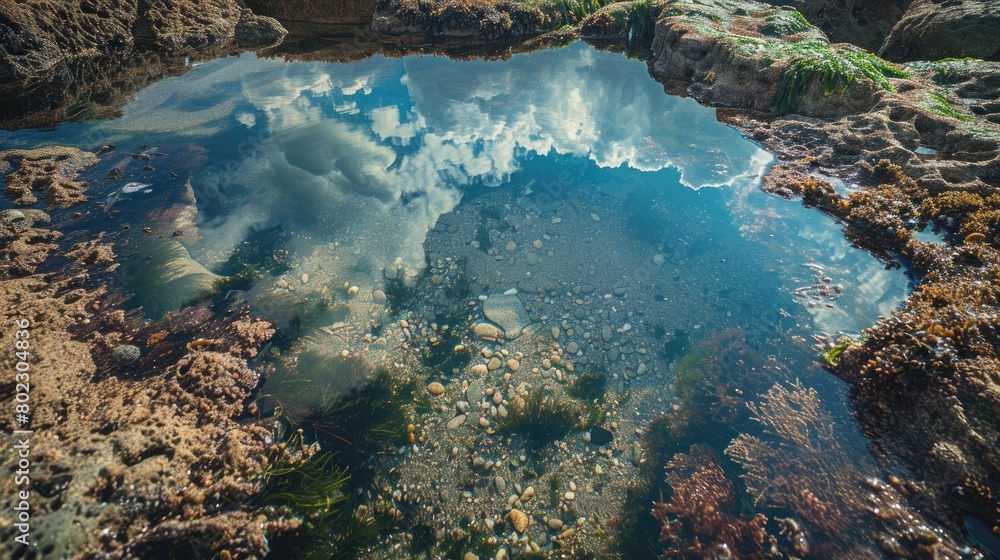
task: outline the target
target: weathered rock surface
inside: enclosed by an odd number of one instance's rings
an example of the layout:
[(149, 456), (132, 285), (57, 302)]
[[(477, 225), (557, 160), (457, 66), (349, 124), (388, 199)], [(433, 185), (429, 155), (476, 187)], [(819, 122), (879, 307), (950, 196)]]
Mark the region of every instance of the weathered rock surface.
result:
[(324, 1), (308, 0), (247, 0), (247, 4), (255, 13), (276, 18), (280, 20), (299, 21), (312, 23), (335, 24), (370, 24), (373, 18), (377, 2), (376, 0), (328, 0)]
[(390, 0), (376, 12), (371, 29), (379, 34), (394, 36), (415, 34), (436, 37), (455, 37), (491, 40), (529, 36), (553, 29), (562, 23), (553, 8), (547, 13), (537, 6), (512, 0), (489, 0), (482, 2), (443, 2), (439, 0), (432, 4), (415, 0)]
[(37, 193), (42, 192), (47, 202), (55, 208), (65, 208), (87, 200), (85, 193), (88, 186), (86, 182), (76, 181), (76, 176), (84, 169), (94, 164), (98, 161), (94, 154), (69, 147), (51, 147), (29, 150), (10, 150), (0, 153), (0, 172), (5, 175), (6, 188), (5, 193), (17, 206), (27, 206), (38, 202)]
[(767, 4), (792, 7), (804, 15), (809, 22), (818, 27), (834, 42), (848, 42), (873, 52), (877, 52), (895, 24), (902, 18), (909, 0), (761, 0)]
[(74, 0), (67, 2), (48, 0), (30, 0), (23, 2), (3, 2), (0, 7), (0, 83), (39, 76), (59, 65), (81, 58), (93, 58), (124, 53), (137, 45), (148, 45), (164, 50), (187, 52), (213, 45), (229, 43), (244, 47), (273, 44), (284, 36), (285, 31), (275, 19), (255, 15), (235, 0), (215, 0), (204, 2), (185, 0)]
[[(807, 22), (799, 13), (754, 2), (737, 2), (730, 0), (715, 0), (704, 3), (682, 1), (670, 4), (658, 17), (651, 55), (651, 73), (661, 81), (678, 80), (695, 83), (686, 90), (693, 97), (716, 105), (770, 112), (794, 112), (808, 116), (829, 117), (866, 111), (878, 102), (880, 91), (892, 87), (886, 82), (880, 83), (868, 78), (885, 70), (883, 63), (851, 45), (831, 43), (821, 31)], [(824, 84), (823, 76), (829, 73), (835, 76), (832, 88)]]
[(992, 0), (913, 0), (903, 17), (892, 30), (881, 53), (887, 59), (898, 61), (913, 61), (917, 60), (934, 61), (947, 58), (960, 58), (971, 57), (985, 60), (1000, 61), (1000, 4)]

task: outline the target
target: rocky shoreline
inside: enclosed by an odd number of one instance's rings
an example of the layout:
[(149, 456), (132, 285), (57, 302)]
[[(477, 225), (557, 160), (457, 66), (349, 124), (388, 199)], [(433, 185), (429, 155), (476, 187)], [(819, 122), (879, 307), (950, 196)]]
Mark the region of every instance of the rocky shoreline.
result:
[[(264, 2), (222, 2), (190, 17), (170, 2), (101, 3), (57, 9), (45, 1), (0, 6), (0, 40), (7, 46), (0, 59), (0, 95), (15, 96), (28, 85), (57, 81), (52, 102), (3, 115), (5, 128), (65, 121), (80, 104), (107, 107), (98, 114), (111, 114), (142, 86), (186, 67), (182, 58), (223, 56), (253, 47), (266, 56), (306, 57), (322, 39), (295, 43), (278, 21), (257, 14), (324, 23), (357, 22), (371, 9), (372, 26), (335, 57), (441, 52), (458, 57), (502, 57), (580, 37), (646, 58), (651, 74), (670, 91), (718, 107), (720, 117), (781, 158), (763, 185), (770, 192), (803, 201), (844, 222), (849, 240), (895, 267), (902, 261), (919, 281), (905, 308), (866, 331), (861, 339), (837, 341), (825, 346), (830, 371), (849, 382), (859, 418), (881, 463), (912, 474), (883, 492), (901, 496), (957, 534), (965, 531), (965, 517), (977, 517), (1000, 535), (1000, 353), (1000, 246), (1000, 67), (994, 8), (985, 2), (960, 2), (927, 22), (928, 1), (879, 3), (876, 24), (857, 25), (852, 39), (874, 49), (875, 37), (887, 38), (883, 61), (856, 47), (827, 40), (848, 18), (846, 2), (801, 3), (803, 13), (732, 0), (610, 3), (594, 13), (565, 13), (556, 2), (528, 5), (510, 0), (475, 3), (392, 0), (373, 5), (358, 1), (339, 16)], [(34, 318), (43, 354), (66, 359), (46, 366), (60, 376), (37, 381), (35, 406), (54, 415), (36, 424), (46, 435), (34, 443), (49, 470), (40, 474), (60, 512), (85, 519), (83, 528), (52, 519), (53, 542), (73, 542), (96, 557), (142, 557), (154, 547), (194, 535), (213, 535), (207, 549), (237, 557), (262, 557), (271, 539), (296, 530), (298, 519), (279, 509), (234, 506), (260, 493), (262, 481), (251, 476), (286, 451), (271, 440), (271, 429), (243, 406), (261, 377), (248, 362), (274, 333), (268, 324), (240, 314), (221, 322), (195, 306), (146, 326), (124, 313), (92, 277), (115, 265), (114, 253), (98, 238), (65, 242), (59, 228), (46, 225), (47, 211), (73, 206), (86, 191), (74, 178), (97, 157), (90, 153), (2, 153), (8, 194), (27, 205), (18, 216), (5, 210), (0, 236), (5, 242), (0, 309)], [(664, 458), (676, 497), (684, 494), (682, 479), (698, 471), (711, 481), (717, 456), (694, 447), (682, 457)], [(116, 350), (137, 341), (170, 359), (162, 371), (127, 375), (125, 369), (143, 371), (144, 360), (124, 368), (114, 365)], [(914, 541), (882, 552), (901, 557), (956, 557), (942, 546)], [(685, 522), (685, 509), (676, 503), (657, 506), (665, 527)], [(119, 491), (131, 496), (132, 508), (105, 507), (96, 497)], [(121, 55), (143, 71), (125, 81), (110, 61)], [(928, 227), (944, 233), (946, 245), (917, 241), (913, 234)], [(573, 539), (559, 518), (545, 521), (556, 539)], [(56, 31), (43, 14), (79, 22), (80, 27)], [(828, 181), (836, 176), (852, 187), (848, 197), (838, 193)], [(735, 543), (754, 530), (750, 524), (722, 541)], [(500, 361), (504, 369), (530, 352), (527, 348)], [(155, 344), (157, 333), (169, 328), (181, 335)], [(475, 385), (475, 405), (494, 397)], [(811, 25), (820, 12), (822, 3), (826, 34)], [(67, 490), (57, 489), (68, 471), (77, 472)], [(49, 208), (29, 207), (42, 192)], [(183, 348), (195, 340), (213, 341), (206, 347)], [(74, 262), (57, 273), (45, 264)], [(69, 448), (82, 450), (88, 459), (63, 454)], [(561, 357), (562, 347), (543, 350)]]

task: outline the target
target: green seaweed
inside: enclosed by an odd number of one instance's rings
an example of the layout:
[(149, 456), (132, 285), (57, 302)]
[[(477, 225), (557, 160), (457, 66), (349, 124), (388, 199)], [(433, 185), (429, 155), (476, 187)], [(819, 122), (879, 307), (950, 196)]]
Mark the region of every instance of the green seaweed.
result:
[(871, 54), (851, 49), (835, 49), (828, 46), (826, 50), (817, 50), (810, 56), (794, 60), (784, 75), (776, 93), (772, 105), (773, 109), (780, 114), (794, 113), (798, 107), (798, 99), (809, 91), (814, 79), (819, 81), (823, 88), (824, 95), (841, 94), (859, 77), (864, 77), (873, 81), (879, 88), (889, 91), (896, 91), (888, 79), (909, 77), (909, 73), (898, 67)]
[(380, 370), (371, 383), (342, 395), (329, 397), (302, 421), (302, 426), (320, 442), (324, 449), (337, 452), (339, 461), (348, 466), (359, 476), (374, 458), (395, 445), (404, 443), (409, 416), (408, 410), (417, 393), (415, 382), (411, 380), (403, 381), (394, 377), (386, 370)]
[(813, 27), (803, 15), (797, 11), (789, 10), (775, 10), (769, 15), (765, 17), (765, 23), (760, 30), (763, 34), (779, 37), (797, 34), (807, 31)]
[(973, 118), (958, 111), (953, 106), (944, 95), (937, 93), (929, 93), (930, 99), (921, 105), (925, 108), (938, 115), (958, 120), (964, 122), (972, 122)]
[(629, 11), (627, 28), (628, 46), (629, 50), (642, 50), (651, 48), (655, 32), (655, 18), (650, 5), (650, 0), (638, 0), (632, 4)]
[(563, 25), (574, 25), (579, 23), (587, 16), (612, 2), (612, 0), (553, 0), (552, 4), (561, 16)]
[(843, 338), (832, 348), (823, 354), (824, 361), (829, 365), (834, 367), (838, 365), (840, 359), (844, 351), (853, 346), (863, 344), (867, 337), (863, 335), (856, 338)]
[(498, 430), (502, 432), (520, 434), (534, 444), (543, 445), (564, 437), (573, 430), (581, 426), (581, 416), (585, 411), (578, 403), (549, 394), (545, 387), (531, 391), (526, 398), (512, 402), (507, 417), (500, 420)]

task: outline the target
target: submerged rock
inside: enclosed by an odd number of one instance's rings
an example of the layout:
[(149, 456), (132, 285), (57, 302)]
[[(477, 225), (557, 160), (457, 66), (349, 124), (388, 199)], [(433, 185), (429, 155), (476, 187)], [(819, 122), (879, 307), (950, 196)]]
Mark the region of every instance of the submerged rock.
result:
[(122, 267), (120, 277), (127, 290), (135, 293), (134, 300), (152, 318), (158, 318), (169, 311), (177, 309), (194, 302), (215, 292), (219, 281), (224, 278), (213, 273), (192, 258), (186, 248), (176, 240), (168, 239), (149, 239), (140, 243), (137, 255), (126, 261)]
[(533, 323), (524, 306), (516, 295), (502, 294), (504, 295), (491, 295), (483, 304), (483, 312), (489, 320), (499, 325), (508, 339), (514, 339), (521, 335), (524, 328)]

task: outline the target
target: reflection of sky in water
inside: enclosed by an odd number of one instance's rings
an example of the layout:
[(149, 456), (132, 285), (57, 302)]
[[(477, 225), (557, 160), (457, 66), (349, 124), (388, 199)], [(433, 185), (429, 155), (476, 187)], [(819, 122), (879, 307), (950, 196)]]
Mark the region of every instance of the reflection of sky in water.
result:
[[(397, 248), (398, 255), (382, 255), (388, 263), (399, 257), (413, 268), (422, 266), (424, 232), (460, 201), (460, 187), (472, 184), (500, 185), (519, 169), (525, 156), (557, 153), (589, 158), (602, 167), (627, 166), (649, 172), (673, 166), (682, 171), (682, 182), (692, 187), (745, 183), (758, 175), (769, 156), (714, 119), (714, 113), (689, 100), (665, 96), (660, 85), (648, 77), (643, 64), (577, 44), (567, 49), (517, 56), (506, 62), (455, 62), (433, 57), (412, 57), (397, 61), (377, 57), (355, 64), (288, 64), (245, 57), (199, 68), (184, 89), (171, 84), (172, 93), (148, 92), (141, 95), (124, 120), (108, 124), (109, 130), (132, 130), (139, 126), (171, 130), (170, 122), (200, 133), (214, 126), (232, 128), (232, 119), (250, 130), (254, 150), (238, 165), (204, 179), (207, 187), (233, 192), (233, 185), (275, 185), (280, 191), (256, 187), (242, 197), (244, 205), (202, 232), (217, 246), (231, 245), (248, 225), (258, 226), (294, 217), (299, 223), (328, 229), (350, 227), (359, 232), (367, 223), (386, 232), (386, 248)], [(195, 123), (176, 115), (178, 105), (192, 104), (205, 89), (233, 94), (212, 108), (197, 108), (203, 122)], [(356, 221), (363, 209), (365, 221)]]
[[(208, 167), (197, 174), (193, 182), (199, 201), (199, 227), (205, 241), (190, 250), (210, 268), (225, 260), (251, 229), (279, 224), (318, 241), (334, 240), (361, 248), (353, 254), (384, 266), (398, 260), (413, 270), (423, 267), (425, 232), (456, 207), (467, 189), (510, 184), (518, 189), (536, 180), (519, 173), (528, 159), (555, 154), (584, 159), (601, 169), (630, 168), (620, 181), (591, 185), (601, 189), (669, 189), (680, 184), (693, 188), (728, 186), (733, 223), (741, 229), (755, 220), (776, 233), (769, 250), (789, 263), (817, 261), (852, 288), (836, 307), (812, 309), (813, 320), (820, 329), (856, 331), (894, 308), (905, 288), (903, 275), (884, 272), (872, 258), (849, 247), (837, 226), (817, 212), (758, 193), (756, 183), (772, 157), (715, 119), (715, 112), (689, 99), (667, 96), (641, 63), (578, 43), (565, 48), (514, 56), (510, 60), (458, 62), (432, 56), (389, 59), (378, 55), (356, 64), (294, 63), (243, 56), (206, 63), (177, 78), (162, 81), (139, 93), (120, 119), (94, 124), (65, 124), (58, 133), (62, 141), (89, 147), (106, 143), (134, 145), (180, 139), (202, 143), (214, 157)], [(778, 274), (794, 275), (795, 265), (787, 264)], [(28, 142), (39, 133), (27, 133), (18, 139)]]

